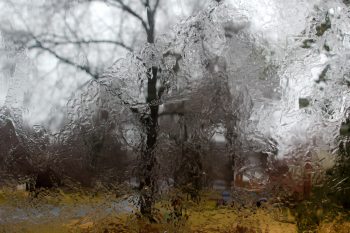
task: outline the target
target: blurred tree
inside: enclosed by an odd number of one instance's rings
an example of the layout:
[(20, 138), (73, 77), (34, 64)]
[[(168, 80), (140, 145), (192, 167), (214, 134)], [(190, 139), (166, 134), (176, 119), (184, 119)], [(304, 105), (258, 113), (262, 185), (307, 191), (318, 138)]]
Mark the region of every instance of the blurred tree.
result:
[[(160, 0), (149, 0), (133, 2), (122, 0), (84, 0), (80, 1), (62, 1), (58, 3), (55, 1), (48, 1), (35, 3), (17, 2), (8, 2), (17, 18), (8, 25), (2, 23), (2, 32), (10, 37), (15, 44), (32, 50), (36, 50), (38, 55), (45, 51), (56, 59), (61, 63), (72, 66), (77, 69), (83, 71), (94, 79), (98, 79), (106, 67), (110, 66), (115, 59), (119, 57), (118, 54), (132, 51), (136, 44), (144, 42), (153, 43), (155, 38), (155, 26), (156, 14), (160, 4)], [(37, 14), (42, 14), (37, 18), (27, 18), (34, 15), (29, 11), (33, 11)], [(136, 37), (143, 31), (146, 37)], [(111, 52), (106, 53), (107, 49)], [(142, 38), (148, 38), (143, 41)]]
[[(89, 45), (110, 44), (128, 51), (132, 51), (133, 44), (137, 37), (128, 38), (131, 45), (127, 45), (124, 41), (125, 35), (123, 35), (125, 29), (131, 28), (135, 22), (139, 23), (146, 36), (146, 42), (152, 45), (155, 41), (155, 28), (156, 14), (160, 4), (160, 0), (156, 0), (152, 1), (148, 0), (135, 2), (129, 2), (122, 0), (109, 0), (105, 1), (93, 0), (84, 0), (82, 1), (65, 1), (61, 2), (51, 1), (47, 1), (38, 8), (41, 13), (45, 12), (45, 16), (40, 20), (48, 20), (39, 24), (30, 24), (17, 7), (22, 5), (9, 2), (13, 9), (24, 26), (22, 29), (7, 28), (3, 28), (2, 32), (12, 39), (13, 43), (27, 48), (30, 50), (35, 49), (41, 52), (46, 52), (58, 59), (60, 63), (63, 63), (85, 72), (95, 80), (100, 78), (105, 69), (105, 66), (95, 66), (90, 63), (89, 57), (99, 54), (100, 50), (89, 52)], [(154, 180), (151, 175), (155, 164), (153, 152), (157, 137), (158, 105), (150, 104), (157, 99), (160, 94), (157, 89), (158, 73), (158, 67), (152, 66), (146, 71), (147, 81), (147, 94), (146, 101), (150, 108), (150, 113), (141, 119), (142, 123), (146, 126), (146, 134), (145, 145), (141, 157), (141, 164), (148, 164), (141, 175), (140, 190), (151, 190), (150, 195), (141, 195), (140, 204), (142, 214), (149, 216), (151, 215), (151, 208), (154, 201), (153, 196), (155, 189)], [(113, 9), (114, 13), (119, 14), (119, 30), (111, 29), (114, 39), (94, 38), (88, 32), (93, 29), (93, 25), (83, 26), (81, 20), (86, 18), (87, 13), (95, 8), (101, 7), (101, 3), (105, 5), (104, 9), (106, 12), (106, 6)], [(93, 142), (89, 142), (92, 146), (91, 151), (91, 165), (95, 166), (97, 162), (96, 157), (101, 153), (106, 135), (92, 135)], [(134, 19), (124, 24), (124, 14), (129, 15), (128, 19)], [(78, 59), (71, 53), (78, 52)], [(113, 58), (108, 58), (111, 63), (115, 58), (115, 53)], [(102, 54), (95, 57), (102, 58), (106, 54)], [(61, 21), (53, 20), (56, 17), (61, 18)], [(29, 7), (35, 7), (34, 3), (30, 3)], [(99, 19), (94, 22), (103, 21)], [(90, 17), (88, 20), (94, 21)], [(138, 110), (133, 109), (134, 112)]]
[[(159, 118), (161, 114), (160, 105), (165, 109), (172, 104), (171, 97), (180, 103), (183, 97), (190, 100), (191, 115), (183, 123), (183, 133), (179, 141), (183, 146), (181, 166), (190, 160), (189, 166), (183, 166), (187, 175), (184, 182), (191, 180), (193, 188), (199, 190), (202, 167), (200, 144), (207, 144), (212, 138), (216, 127), (223, 124), (227, 132), (225, 136), (229, 138), (230, 147), (237, 145), (237, 121), (248, 119), (250, 112), (250, 103), (242, 110), (236, 110), (251, 99), (246, 95), (239, 99), (240, 85), (229, 80), (229, 76), (255, 77), (265, 66), (264, 56), (255, 54), (252, 48), (253, 43), (246, 34), (239, 32), (249, 25), (245, 22), (234, 22), (224, 13), (227, 8), (216, 1), (211, 7), (180, 25), (174, 33), (173, 37), (163, 37), (155, 41), (156, 17), (160, 4), (160, 0), (150, 1), (146, 0), (137, 2), (118, 0), (96, 1), (87, 1), (63, 2), (49, 1), (44, 4), (45, 13), (54, 12), (42, 25), (31, 26), (23, 18), (24, 28), (20, 30), (9, 30), (4, 32), (14, 35), (13, 40), (28, 47), (52, 55), (61, 62), (83, 71), (94, 79), (89, 84), (107, 88), (100, 93), (109, 92), (118, 98), (110, 101), (115, 103), (107, 108), (113, 112), (116, 108), (127, 109), (128, 115), (121, 111), (116, 116), (124, 114), (130, 124), (138, 125), (141, 141), (138, 174), (140, 182), (140, 212), (151, 219), (157, 191), (157, 180), (156, 171), (158, 166), (157, 153), (159, 138)], [(92, 66), (90, 56), (99, 55), (98, 50), (88, 56), (83, 51), (96, 44), (109, 44), (131, 51), (133, 46), (121, 39), (119, 35), (112, 41), (104, 38), (92, 39), (88, 29), (93, 29), (80, 24), (86, 13), (95, 7), (101, 6), (101, 2), (127, 15), (136, 22), (140, 24), (145, 36), (147, 44), (124, 59), (119, 60), (108, 70), (102, 72), (101, 67)], [(91, 158), (91, 164), (95, 166), (107, 139), (103, 126), (101, 133), (93, 127), (87, 130), (97, 131), (78, 142), (90, 144), (90, 148), (84, 147)], [(83, 97), (75, 100), (72, 104), (74, 110), (84, 111), (90, 108), (98, 112), (100, 106), (92, 105), (97, 100), (89, 88)], [(67, 130), (73, 131), (88, 124), (86, 120), (94, 114), (78, 114), (80, 124), (67, 126)], [(54, 27), (60, 34), (50, 32), (50, 23), (55, 17), (62, 18)], [(84, 58), (75, 62), (73, 50), (80, 51)], [(75, 17), (67, 17), (77, 4), (83, 4), (77, 10)], [(128, 22), (118, 33), (126, 29), (134, 23)], [(181, 116), (181, 112), (169, 111), (170, 115)], [(231, 60), (230, 67), (226, 70), (226, 60)], [(250, 64), (257, 68), (240, 69)], [(232, 152), (233, 164), (235, 155)], [(42, 32), (42, 27), (48, 31)], [(243, 42), (242, 37), (248, 37)]]
[[(121, 0), (84, 0), (72, 1), (66, 0), (58, 2), (53, 0), (32, 2), (11, 0), (3, 3), (5, 10), (5, 15), (11, 15), (14, 20), (10, 21), (6, 18), (0, 21), (1, 32), (11, 38), (15, 45), (27, 48), (38, 56), (49, 55), (60, 63), (67, 65), (86, 74), (93, 79), (98, 79), (107, 68), (117, 59), (146, 42), (153, 44), (156, 32), (167, 30), (172, 20), (176, 20), (178, 10), (183, 15), (188, 15), (204, 6), (203, 2), (197, 0), (185, 5), (179, 0), (164, 1), (158, 0), (141, 0), (137, 1)], [(160, 10), (162, 14), (157, 15)]]
[[(54, 131), (61, 127), (64, 116), (64, 103), (70, 98), (72, 93), (88, 83), (90, 79), (96, 80), (102, 76), (103, 72), (118, 59), (146, 43), (155, 39), (155, 35), (169, 31), (171, 25), (181, 18), (188, 16), (204, 7), (208, 3), (198, 0), (187, 2), (180, 0), (157, 1), (153, 0), (134, 1), (126, 0), (82, 0), (74, 1), (64, 0), (59, 2), (52, 0), (24, 1), (0, 0), (0, 4), (4, 10), (0, 20), (0, 28), (2, 36), (8, 38), (16, 46), (27, 48), (28, 55), (34, 62), (38, 70), (33, 80), (31, 90), (28, 96), (28, 107), (35, 116), (29, 119), (31, 123), (36, 124), (44, 122)], [(42, 85), (37, 85), (38, 81)], [(51, 108), (46, 107), (48, 104)]]

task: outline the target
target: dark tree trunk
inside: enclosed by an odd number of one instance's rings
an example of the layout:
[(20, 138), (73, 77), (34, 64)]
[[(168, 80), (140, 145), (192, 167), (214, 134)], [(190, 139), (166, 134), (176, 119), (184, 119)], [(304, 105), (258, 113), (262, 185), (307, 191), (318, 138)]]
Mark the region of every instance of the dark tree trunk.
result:
[[(155, 195), (157, 191), (157, 181), (155, 172), (155, 168), (157, 164), (157, 159), (155, 153), (155, 147), (157, 142), (158, 116), (159, 106), (155, 104), (161, 97), (157, 90), (158, 67), (153, 67), (148, 70), (147, 74), (148, 78), (147, 83), (147, 96), (146, 101), (149, 107), (149, 111), (148, 115), (141, 118), (141, 122), (145, 128), (146, 132), (146, 139), (141, 152), (141, 157), (139, 169), (140, 179), (140, 184), (139, 188), (141, 193), (139, 202), (140, 206), (140, 211), (142, 215), (147, 217), (151, 220), (153, 220), (152, 211), (155, 200)], [(159, 1), (157, 0), (153, 10), (150, 8), (149, 1), (146, 1), (147, 13), (147, 18), (148, 26), (144, 26), (147, 36), (147, 42), (153, 44), (155, 41), (155, 16)]]
[(150, 110), (150, 114), (143, 120), (146, 130), (146, 143), (143, 149), (141, 156), (141, 166), (140, 189), (141, 193), (140, 198), (140, 210), (142, 215), (152, 218), (152, 209), (154, 202), (154, 196), (157, 190), (157, 187), (155, 173), (155, 168), (157, 161), (154, 151), (157, 140), (158, 116), (159, 105), (152, 105), (152, 101), (153, 102), (158, 99), (156, 84), (157, 84), (157, 77), (158, 67), (152, 67), (149, 71), (148, 75), (147, 102), (149, 105)]
[[(141, 156), (141, 166), (140, 189), (141, 193), (140, 198), (140, 211), (142, 215), (152, 219), (152, 210), (154, 203), (154, 196), (157, 190), (156, 183), (155, 173), (154, 168), (157, 162), (156, 157), (154, 151), (157, 140), (158, 114), (159, 105), (152, 105), (152, 101), (153, 102), (158, 99), (156, 84), (157, 84), (157, 79), (158, 67), (152, 67), (148, 72), (147, 93), (147, 97), (146, 101), (150, 108), (150, 114), (142, 121), (146, 129), (146, 144), (143, 148)], [(147, 14), (149, 27), (146, 31), (147, 35), (147, 43), (154, 43), (154, 13), (148, 9)]]

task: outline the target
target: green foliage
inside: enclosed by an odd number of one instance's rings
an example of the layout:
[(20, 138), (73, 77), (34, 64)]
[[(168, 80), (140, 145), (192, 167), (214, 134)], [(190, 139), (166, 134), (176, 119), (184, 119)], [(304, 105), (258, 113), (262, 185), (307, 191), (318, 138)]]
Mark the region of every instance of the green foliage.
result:
[(342, 123), (340, 129), (340, 135), (343, 136), (348, 136), (349, 138), (350, 134), (350, 119), (346, 120), (348, 121)]
[(326, 42), (323, 47), (328, 53), (330, 50), (330, 48), (328, 44), (327, 46)]
[(297, 224), (298, 232), (316, 232), (321, 223), (329, 223), (333, 221), (338, 215), (344, 216), (348, 216), (347, 212), (342, 207), (338, 205), (330, 198), (329, 194), (331, 193), (330, 186), (326, 185), (322, 187), (318, 187), (313, 189), (313, 194), (310, 199), (306, 200), (302, 202), (298, 203), (294, 209), (292, 209), (292, 213), (295, 217)]
[(301, 48), (306, 48), (304, 49), (311, 48), (311, 45), (315, 43), (315, 40), (313, 39), (308, 39), (304, 40), (302, 45)]
[(322, 36), (327, 30), (331, 28), (331, 22), (329, 17), (327, 13), (325, 20), (326, 21), (320, 24), (320, 25), (316, 27), (316, 35), (318, 36)]
[[(350, 209), (350, 143), (349, 136), (344, 136), (344, 138), (341, 142), (339, 146), (339, 153), (336, 164), (331, 172), (332, 181), (332, 185), (333, 195), (334, 199), (346, 209)], [(346, 133), (349, 134), (349, 128)]]
[(346, 209), (350, 209), (350, 120), (349, 117), (346, 121), (341, 124), (340, 131), (340, 140), (338, 154), (336, 161), (335, 166), (327, 172), (328, 183), (329, 193), (329, 197), (336, 203), (337, 203)]
[(299, 108), (304, 108), (309, 106), (310, 102), (307, 98), (299, 98)]
[(326, 76), (327, 73), (330, 68), (330, 65), (327, 65), (323, 70), (319, 76), (319, 79), (315, 81), (318, 85), (320, 82), (325, 82), (327, 81)]
[(349, 119), (344, 123), (342, 125), (340, 134), (342, 135), (339, 147), (339, 152), (334, 167), (330, 169), (326, 172), (326, 181), (322, 187), (316, 187), (314, 188), (310, 199), (297, 204), (293, 211), (295, 217), (297, 222), (298, 232), (317, 232), (320, 223), (331, 222), (335, 219), (340, 216), (342, 220), (349, 221), (350, 216), (349, 212), (350, 206), (350, 142), (348, 125), (350, 121)]

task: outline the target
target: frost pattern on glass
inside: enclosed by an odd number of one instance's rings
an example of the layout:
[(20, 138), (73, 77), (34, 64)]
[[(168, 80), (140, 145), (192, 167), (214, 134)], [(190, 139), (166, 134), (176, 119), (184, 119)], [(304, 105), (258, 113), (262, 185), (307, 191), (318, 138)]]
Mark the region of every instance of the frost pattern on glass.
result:
[[(349, 108), (349, 93), (346, 78), (349, 72), (348, 63), (349, 49), (344, 42), (348, 31), (348, 14), (346, 9), (335, 4), (325, 4), (318, 7), (308, 18), (307, 26), (303, 34), (288, 38), (288, 45), (286, 52), (285, 59), (281, 61), (278, 74), (280, 78), (281, 100), (273, 102), (275, 106), (264, 112), (266, 121), (261, 120), (260, 124), (261, 130), (272, 136), (279, 143), (281, 156), (286, 155), (292, 155), (295, 148), (304, 147), (304, 154), (309, 150), (329, 150), (337, 144), (336, 139), (338, 135), (340, 123), (344, 118), (345, 110)], [(330, 23), (330, 28), (324, 31), (322, 35), (318, 34), (320, 25), (325, 25), (326, 21)]]
[[(208, 187), (221, 192), (224, 198), (215, 204), (219, 206), (231, 198), (240, 211), (238, 217), (245, 217), (245, 204), (254, 203), (258, 207), (268, 199), (275, 200), (278, 209), (282, 198), (308, 198), (311, 192), (311, 181), (320, 186), (325, 179), (325, 165), (336, 152), (345, 153), (348, 141), (342, 137), (348, 133), (348, 114), (350, 107), (350, 12), (341, 1), (328, 2), (295, 0), (286, 2), (268, 0), (258, 1), (243, 1), (211, 2), (207, 8), (177, 24), (169, 34), (159, 36), (153, 44), (145, 44), (123, 58), (118, 60), (97, 79), (89, 82), (73, 94), (68, 102), (62, 127), (54, 133), (39, 125), (29, 126), (25, 119), (26, 92), (28, 88), (28, 74), (32, 65), (24, 51), (8, 46), (1, 71), (0, 102), (0, 174), (14, 183), (19, 183), (17, 189), (29, 189), (34, 201), (6, 215), (0, 211), (1, 221), (31, 218), (38, 220), (43, 215), (58, 217), (63, 212), (68, 219), (90, 214), (94, 218), (95, 211), (129, 213), (138, 208), (153, 222), (154, 206), (172, 187), (182, 191), (192, 203), (200, 203), (201, 191)], [(101, 206), (83, 205), (72, 208), (67, 205), (55, 207), (57, 203), (31, 207), (50, 195), (44, 190), (65, 186), (74, 190), (85, 187), (111, 193)], [(171, 202), (173, 214), (178, 214), (180, 202), (176, 195)], [(345, 179), (334, 179), (334, 186), (340, 190)], [(54, 196), (60, 201), (66, 198), (61, 189)], [(288, 216), (273, 216), (280, 221), (288, 221)], [(126, 193), (131, 195), (127, 198), (118, 199)]]

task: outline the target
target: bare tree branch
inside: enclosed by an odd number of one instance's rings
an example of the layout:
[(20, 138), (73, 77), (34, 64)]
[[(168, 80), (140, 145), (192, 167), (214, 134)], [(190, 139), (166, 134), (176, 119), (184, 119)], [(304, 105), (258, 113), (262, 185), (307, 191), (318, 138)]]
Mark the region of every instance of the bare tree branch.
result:
[(41, 40), (41, 43), (45, 43), (55, 45), (55, 46), (60, 45), (74, 44), (78, 45), (87, 44), (96, 44), (100, 43), (113, 44), (117, 45), (131, 52), (133, 51), (133, 49), (122, 42), (117, 41), (113, 40), (103, 39), (98, 39), (84, 40), (84, 39), (73, 41), (68, 40), (64, 41), (56, 41), (44, 39), (45, 40)]
[(91, 71), (90, 67), (78, 64), (60, 55), (56, 52), (50, 48), (48, 47), (43, 46), (39, 40), (38, 41), (34, 35), (33, 38), (36, 42), (37, 43), (29, 48), (32, 49), (37, 48), (48, 52), (52, 55), (54, 56), (60, 61), (64, 63), (75, 67), (83, 71), (84, 71), (94, 79), (96, 80), (99, 79), (99, 75)]
[[(137, 13), (127, 5), (121, 0), (110, 0), (110, 3), (115, 6), (118, 7), (127, 12), (131, 15), (133, 16), (140, 21), (144, 29), (148, 32), (149, 28), (145, 20)], [(118, 4), (113, 4), (116, 3)]]
[(153, 14), (155, 14), (159, 6), (160, 0), (156, 0), (156, 2), (152, 10), (153, 12)]

